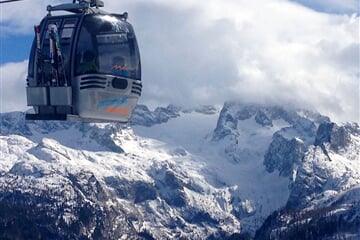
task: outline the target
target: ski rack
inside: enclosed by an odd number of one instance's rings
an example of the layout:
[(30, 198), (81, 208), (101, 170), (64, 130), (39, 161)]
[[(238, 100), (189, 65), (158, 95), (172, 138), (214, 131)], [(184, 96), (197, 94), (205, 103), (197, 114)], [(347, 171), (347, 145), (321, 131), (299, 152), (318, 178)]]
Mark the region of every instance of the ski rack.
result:
[(73, 3), (62, 4), (54, 6), (48, 5), (47, 7), (48, 15), (51, 16), (51, 12), (54, 11), (66, 11), (74, 13), (81, 13), (88, 12), (96, 13), (100, 13), (104, 12), (100, 10), (99, 7), (104, 7), (104, 2), (100, 0), (77, 0), (80, 3), (76, 3), (76, 0), (75, 0), (73, 2)]

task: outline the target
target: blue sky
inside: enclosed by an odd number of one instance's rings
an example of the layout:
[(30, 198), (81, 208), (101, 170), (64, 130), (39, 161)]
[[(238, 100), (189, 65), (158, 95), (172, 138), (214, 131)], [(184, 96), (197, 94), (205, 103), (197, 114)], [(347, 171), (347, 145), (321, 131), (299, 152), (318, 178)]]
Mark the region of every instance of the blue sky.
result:
[[(339, 121), (359, 119), (359, 0), (255, 0), (251, 1), (245, 0), (133, 0), (107, 1), (105, 3), (105, 10), (112, 12), (129, 12), (129, 21), (134, 25), (140, 46), (143, 69), (144, 90), (140, 103), (152, 106), (166, 105), (171, 103), (184, 106), (203, 104), (214, 104), (221, 105), (228, 100), (236, 100), (249, 102), (292, 105), (317, 110)], [(49, 0), (26, 0), (22, 2), (0, 5), (0, 112), (26, 109), (26, 101), (24, 93), (15, 100), (12, 96), (18, 92), (24, 92), (24, 82), (29, 51), (34, 34), (33, 25), (38, 23), (45, 14), (46, 5), (73, 1)]]
[(296, 2), (312, 9), (316, 11), (327, 13), (336, 14), (351, 14), (355, 12), (355, 13), (359, 14), (360, 9), (360, 5), (359, 1), (355, 0), (292, 0), (290, 1)]
[(21, 61), (28, 58), (29, 52), (30, 47), (31, 47), (33, 39), (33, 36), (29, 35), (14, 35), (16, 36), (11, 36), (1, 37), (0, 50), (1, 51), (0, 64), (3, 64), (7, 62), (14, 62)]

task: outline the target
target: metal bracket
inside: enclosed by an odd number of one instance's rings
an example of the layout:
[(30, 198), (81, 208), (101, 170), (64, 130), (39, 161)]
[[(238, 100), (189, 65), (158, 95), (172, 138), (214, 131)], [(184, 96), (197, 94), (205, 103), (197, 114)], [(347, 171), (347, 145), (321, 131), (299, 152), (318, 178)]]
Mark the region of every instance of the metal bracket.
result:
[(49, 11), (49, 15), (50, 15), (52, 11), (68, 11), (74, 13), (81, 13), (94, 7), (98, 9), (100, 7), (104, 7), (104, 2), (99, 0), (77, 0), (80, 2), (78, 3), (74, 3), (77, 1), (73, 1), (73, 3), (64, 4), (60, 4), (55, 6), (48, 5), (47, 8), (48, 13)]
[(25, 116), (25, 120), (53, 120), (66, 121), (67, 119), (67, 115), (65, 114), (33, 114), (27, 113)]
[(69, 3), (71, 4), (62, 4), (54, 6), (49, 5), (47, 6), (47, 10), (49, 13), (53, 11), (68, 11), (74, 13), (80, 13), (84, 11), (85, 10), (90, 8), (90, 5), (85, 3), (73, 4)]

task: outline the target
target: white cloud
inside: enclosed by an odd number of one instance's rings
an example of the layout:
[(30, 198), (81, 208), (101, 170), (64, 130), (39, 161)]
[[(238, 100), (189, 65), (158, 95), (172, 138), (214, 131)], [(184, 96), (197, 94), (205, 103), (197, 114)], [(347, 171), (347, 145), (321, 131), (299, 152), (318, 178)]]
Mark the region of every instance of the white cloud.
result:
[[(176, 102), (181, 104), (208, 103), (220, 103), (228, 99), (236, 98), (242, 101), (253, 101), (265, 103), (288, 104), (316, 109), (338, 120), (357, 120), (359, 112), (358, 94), (359, 90), (357, 77), (359, 61), (358, 53), (354, 50), (359, 49), (358, 34), (358, 17), (325, 14), (316, 12), (287, 1), (250, 1), (232, 0), (222, 1), (212, 0), (210, 1), (187, 1), (179, 3), (172, 1), (160, 1), (138, 4), (128, 5), (129, 11), (138, 32), (139, 41), (142, 46), (142, 54), (144, 62), (144, 101), (151, 99), (160, 102)], [(113, 1), (112, 5), (116, 8), (118, 4)]]
[(153, 105), (162, 105), (170, 103), (185, 105), (208, 104), (221, 104), (227, 100), (237, 99), (241, 101), (292, 105), (313, 108), (339, 121), (351, 120), (359, 121), (359, 16), (335, 15), (317, 12), (289, 1), (279, 0), (259, 0), (255, 1), (237, 0), (186, 0), (182, 1), (168, 0), (105, 1), (106, 10), (113, 12), (129, 11), (129, 21), (134, 25), (140, 46), (142, 57), (144, 87), (141, 103)]
[(0, 66), (0, 112), (21, 111), (27, 110), (29, 107), (26, 106), (26, 92), (25, 92), (27, 72), (27, 68), (28, 60), (16, 63), (8, 63)]
[(46, 6), (53, 3), (58, 1), (36, 0), (38, 1), (26, 1), (3, 4), (0, 4), (0, 29), (2, 35), (22, 35), (29, 34), (33, 33), (33, 26), (40, 23), (41, 18), (46, 15)]

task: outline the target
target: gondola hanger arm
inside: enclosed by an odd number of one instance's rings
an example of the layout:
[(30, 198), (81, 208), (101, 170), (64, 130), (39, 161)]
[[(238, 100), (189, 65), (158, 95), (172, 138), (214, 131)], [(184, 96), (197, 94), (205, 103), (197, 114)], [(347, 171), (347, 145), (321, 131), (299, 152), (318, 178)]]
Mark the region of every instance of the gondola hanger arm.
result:
[(2, 0), (4, 1), (0, 1), (0, 4), (5, 3), (15, 2), (20, 1), (24, 1), (22, 0)]

